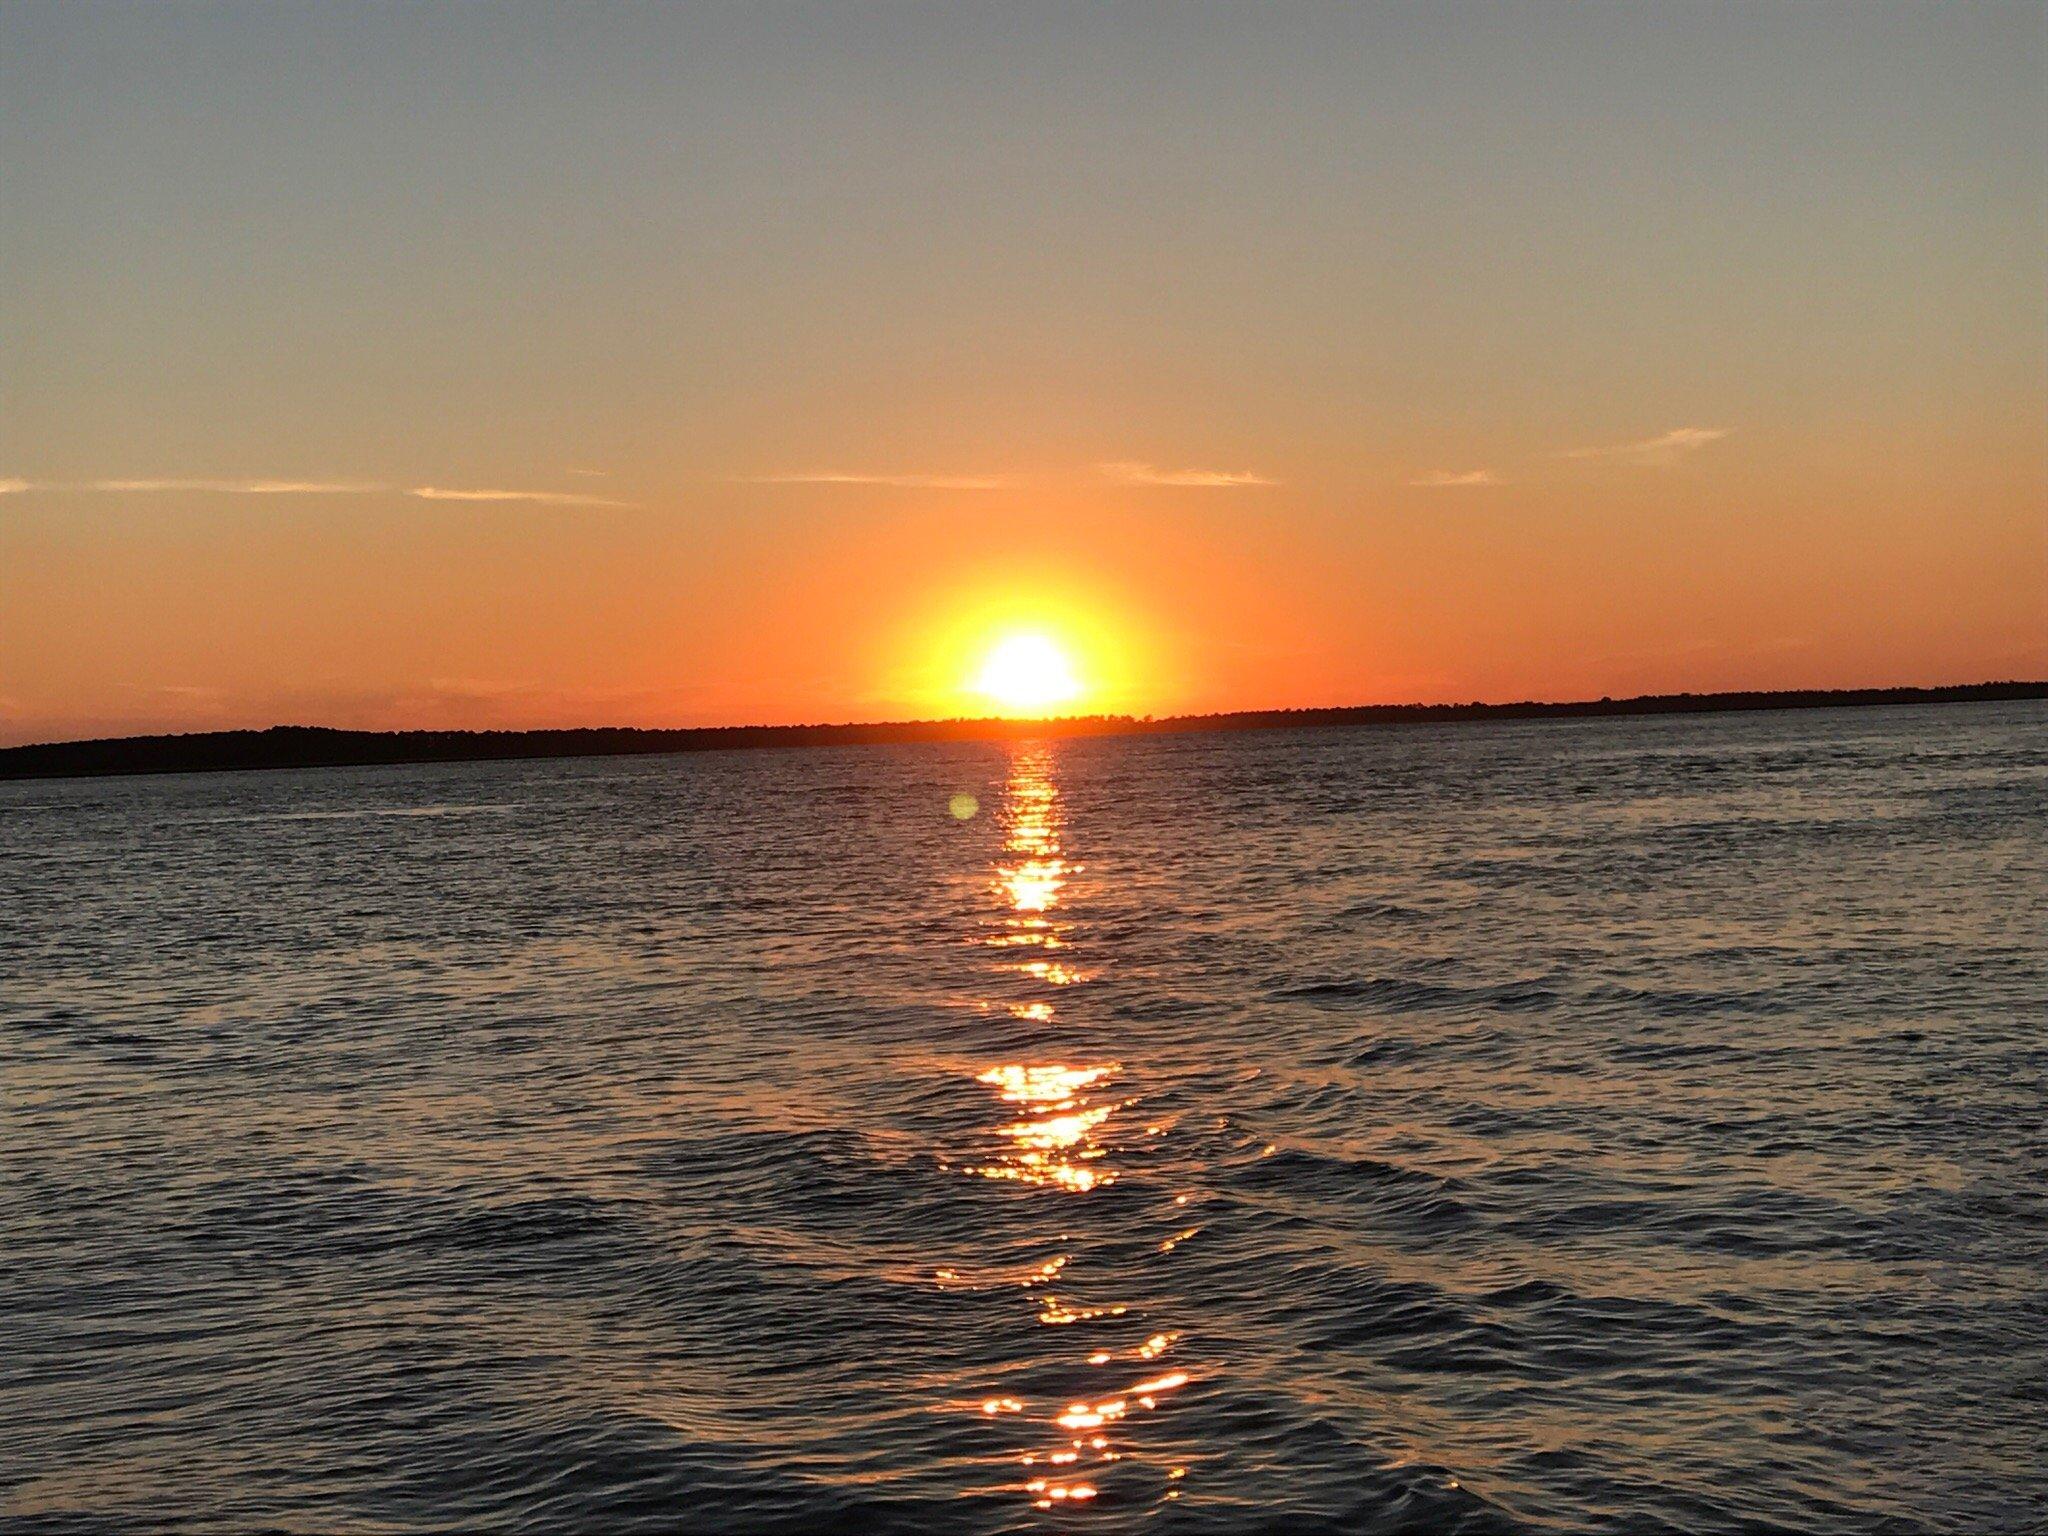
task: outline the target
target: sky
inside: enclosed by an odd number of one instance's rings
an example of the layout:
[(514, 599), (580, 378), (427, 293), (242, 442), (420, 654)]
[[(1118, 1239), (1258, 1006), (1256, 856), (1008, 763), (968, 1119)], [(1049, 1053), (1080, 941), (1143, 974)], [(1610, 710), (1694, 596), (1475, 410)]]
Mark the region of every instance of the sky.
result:
[(2048, 677), (2048, 8), (2039, 4), (931, 5), (107, 5), (10, 0), (0, 30), (0, 743), (292, 722), (383, 728), (823, 721), (987, 713), (972, 686), (989, 648), (1022, 631), (1051, 637), (1081, 684), (1070, 708), (1156, 714), (1271, 707)]

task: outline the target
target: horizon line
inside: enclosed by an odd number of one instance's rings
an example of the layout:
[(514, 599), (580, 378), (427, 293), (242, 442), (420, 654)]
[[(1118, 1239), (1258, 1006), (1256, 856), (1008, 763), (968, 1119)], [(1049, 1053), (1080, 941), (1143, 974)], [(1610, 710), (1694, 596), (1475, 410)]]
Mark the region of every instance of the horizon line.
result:
[[(1019, 738), (1036, 734), (1109, 736), (1251, 730), (1345, 724), (1462, 723), (1498, 719), (1588, 718), (1940, 703), (2048, 700), (2048, 679), (1998, 679), (1971, 683), (1830, 688), (1688, 691), (1570, 700), (1459, 701), (1297, 706), (1172, 715), (949, 716), (907, 720), (668, 726), (613, 725), (367, 729), (292, 723), (23, 743), (0, 748), (0, 779), (292, 767), (383, 766), (453, 760), (508, 760), (589, 755), (660, 755), (664, 752), (787, 746), (863, 745)], [(209, 762), (205, 747), (280, 745), (289, 737), (355, 745), (424, 746), (437, 741), (478, 747), (553, 739), (563, 747), (597, 738), (648, 740), (641, 750), (472, 753), (454, 759), (412, 755), (282, 761), (217, 754)], [(120, 755), (176, 755), (182, 745), (187, 760), (122, 764)]]

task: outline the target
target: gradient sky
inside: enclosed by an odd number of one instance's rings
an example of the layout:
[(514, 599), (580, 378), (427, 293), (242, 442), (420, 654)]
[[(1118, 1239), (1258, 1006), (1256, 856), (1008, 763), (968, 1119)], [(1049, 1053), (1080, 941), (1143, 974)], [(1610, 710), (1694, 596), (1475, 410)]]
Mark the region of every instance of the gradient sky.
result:
[(10, 4), (0, 30), (0, 742), (286, 721), (377, 726), (790, 721), (962, 713), (976, 651), (1009, 625), (1046, 627), (1076, 651), (1093, 707), (1159, 713), (1239, 707), (1963, 681), (2048, 674), (2048, 9), (2040, 4), (714, 7)]

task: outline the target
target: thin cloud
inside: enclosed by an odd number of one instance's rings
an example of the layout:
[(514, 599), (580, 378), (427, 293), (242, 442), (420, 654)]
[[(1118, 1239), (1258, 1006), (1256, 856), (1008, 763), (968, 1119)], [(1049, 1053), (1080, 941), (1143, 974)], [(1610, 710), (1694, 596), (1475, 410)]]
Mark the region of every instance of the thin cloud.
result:
[(1277, 480), (1249, 471), (1226, 471), (1195, 469), (1162, 469), (1148, 463), (1128, 461), (1101, 464), (1102, 472), (1129, 485), (1184, 488), (1223, 488), (1268, 487), (1280, 484)]
[(1411, 479), (1408, 483), (1411, 487), (1426, 488), (1458, 488), (1499, 486), (1505, 482), (1491, 470), (1479, 469), (1468, 471), (1432, 471)]
[(459, 489), (427, 485), (407, 488), (402, 494), (423, 500), (486, 503), (503, 503), (512, 502), (549, 505), (611, 507), (629, 507), (636, 504), (620, 500), (579, 494), (532, 490), (491, 488)]
[(0, 479), (0, 494), (40, 492), (114, 494), (196, 493), (230, 495), (403, 495), (420, 499), (474, 502), (518, 502), (572, 506), (629, 507), (637, 504), (614, 499), (555, 491), (493, 488), (462, 489), (433, 486), (400, 487), (376, 482), (240, 478), (116, 478), (74, 482), (34, 482), (18, 479)]
[(247, 495), (346, 494), (372, 493), (385, 488), (375, 484), (254, 478), (236, 479), (202, 478), (143, 478), (139, 479), (105, 479), (86, 482), (76, 487), (54, 485), (36, 488), (53, 489), (78, 489), (95, 492), (132, 493), (194, 492)]
[(781, 473), (740, 478), (746, 483), (780, 485), (838, 485), (969, 491), (989, 491), (1007, 488), (1012, 482), (997, 476), (928, 474), (884, 474), (826, 471)]
[(566, 466), (566, 473), (577, 476), (596, 478), (607, 478), (610, 474), (609, 470), (575, 466)]
[(1729, 435), (1733, 429), (1720, 428), (1681, 427), (1652, 438), (1621, 444), (1577, 448), (1562, 451), (1561, 458), (1603, 460), (1644, 464), (1668, 464)]

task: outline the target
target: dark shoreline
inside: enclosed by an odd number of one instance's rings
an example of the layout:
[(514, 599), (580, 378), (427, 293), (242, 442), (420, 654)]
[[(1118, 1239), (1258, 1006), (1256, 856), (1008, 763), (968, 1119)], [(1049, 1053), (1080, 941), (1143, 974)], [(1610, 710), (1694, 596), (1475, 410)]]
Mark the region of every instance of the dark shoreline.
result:
[(682, 753), (695, 751), (1200, 732), (1504, 720), (1531, 720), (2048, 699), (2048, 681), (2011, 681), (1943, 687), (1678, 694), (1560, 703), (1389, 705), (1245, 712), (1155, 719), (1108, 715), (1033, 722), (996, 719), (665, 729), (611, 728), (505, 731), (356, 731), (300, 726), (29, 745), (0, 749), (0, 780), (17, 779)]

